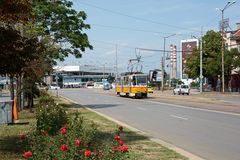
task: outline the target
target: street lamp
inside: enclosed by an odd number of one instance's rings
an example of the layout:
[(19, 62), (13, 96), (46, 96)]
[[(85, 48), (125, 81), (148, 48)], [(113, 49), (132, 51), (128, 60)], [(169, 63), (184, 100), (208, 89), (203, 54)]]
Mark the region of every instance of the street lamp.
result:
[[(162, 92), (163, 90), (164, 80), (165, 66), (165, 49), (166, 39), (170, 37), (177, 35), (175, 34), (171, 34), (171, 35), (163, 37), (164, 39), (164, 50), (163, 59), (163, 63), (162, 61), (163, 65), (161, 66), (163, 66), (162, 69)], [(169, 85), (170, 83), (170, 73), (169, 75)]]
[(222, 91), (224, 94), (225, 90), (225, 84), (224, 80), (225, 82), (224, 75), (224, 28), (223, 24), (224, 16), (224, 11), (228, 8), (235, 3), (236, 3), (236, 1), (232, 1), (231, 3), (229, 0), (223, 9), (218, 8), (216, 9), (221, 11), (222, 19), (221, 24), (222, 40)]

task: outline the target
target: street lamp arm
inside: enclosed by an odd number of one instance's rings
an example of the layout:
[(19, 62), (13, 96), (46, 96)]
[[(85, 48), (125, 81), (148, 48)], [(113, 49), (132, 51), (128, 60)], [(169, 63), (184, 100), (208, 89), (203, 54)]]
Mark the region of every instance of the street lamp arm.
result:
[(164, 38), (165, 39), (176, 35), (177, 34), (172, 34), (170, 35), (162, 38)]
[(237, 2), (235, 1), (231, 1), (233, 2), (228, 1), (228, 2), (224, 8), (223, 10), (222, 8), (223, 11), (228, 8), (235, 3)]

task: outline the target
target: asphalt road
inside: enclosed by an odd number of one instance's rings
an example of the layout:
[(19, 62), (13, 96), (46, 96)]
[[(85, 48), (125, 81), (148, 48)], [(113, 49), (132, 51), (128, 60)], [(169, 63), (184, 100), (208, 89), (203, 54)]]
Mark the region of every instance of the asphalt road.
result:
[(228, 113), (190, 108), (183, 105), (177, 105), (175, 104), (158, 102), (147, 99), (142, 100), (126, 98), (109, 95), (101, 94), (94, 92), (90, 89), (79, 89), (69, 90), (65, 89), (58, 92), (60, 94), (77, 102), (115, 119), (123, 122), (147, 133), (152, 136), (163, 140), (205, 159), (214, 160), (240, 160), (240, 115)]

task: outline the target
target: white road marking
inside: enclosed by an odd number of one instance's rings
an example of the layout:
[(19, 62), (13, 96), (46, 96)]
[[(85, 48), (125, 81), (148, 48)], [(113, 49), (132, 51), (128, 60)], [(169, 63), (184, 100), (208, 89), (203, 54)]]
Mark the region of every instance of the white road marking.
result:
[(240, 116), (240, 115), (239, 113), (235, 113), (220, 111), (206, 109), (196, 108), (189, 107), (181, 105), (166, 103), (154, 101), (150, 101), (147, 100), (143, 102), (146, 102), (154, 104), (158, 104), (170, 106), (178, 108), (182, 108), (192, 110), (196, 110), (200, 111), (209, 112), (223, 114), (235, 116)]
[(140, 110), (146, 111), (147, 109), (140, 107), (135, 107)]
[(175, 115), (170, 115), (170, 117), (176, 118), (184, 120), (188, 120), (188, 118), (183, 117)]

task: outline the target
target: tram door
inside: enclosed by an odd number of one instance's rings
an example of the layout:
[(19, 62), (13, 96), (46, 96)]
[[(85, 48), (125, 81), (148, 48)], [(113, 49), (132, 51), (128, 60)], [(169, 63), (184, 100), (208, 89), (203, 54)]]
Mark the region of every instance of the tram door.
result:
[(121, 92), (124, 92), (124, 77), (121, 77)]

